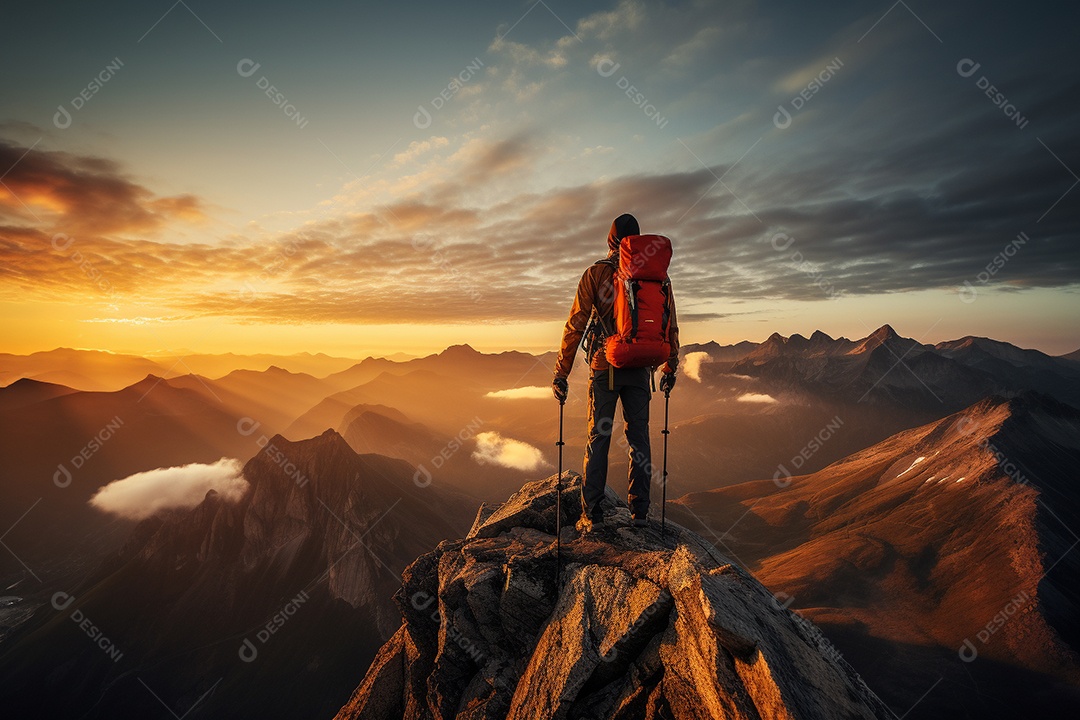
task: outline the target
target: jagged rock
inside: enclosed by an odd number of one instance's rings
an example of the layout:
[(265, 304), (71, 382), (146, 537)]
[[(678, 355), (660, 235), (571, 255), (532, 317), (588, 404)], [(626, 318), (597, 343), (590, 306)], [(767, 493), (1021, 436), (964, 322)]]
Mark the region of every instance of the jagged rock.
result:
[(611, 719), (786, 718), (890, 718), (895, 717), (812, 624), (781, 606), (764, 587), (695, 534), (671, 522), (662, 536), (658, 522), (643, 530), (631, 528), (627, 505), (610, 495), (604, 524), (585, 536), (571, 528), (579, 509), (580, 476), (568, 472), (563, 479), (563, 537), (561, 575), (556, 584), (555, 476), (528, 484), (501, 506), (481, 508), (467, 538), (442, 544), (407, 567), (396, 601), (402, 615), (402, 627), (382, 649), (337, 720), (456, 718), (460, 720)]

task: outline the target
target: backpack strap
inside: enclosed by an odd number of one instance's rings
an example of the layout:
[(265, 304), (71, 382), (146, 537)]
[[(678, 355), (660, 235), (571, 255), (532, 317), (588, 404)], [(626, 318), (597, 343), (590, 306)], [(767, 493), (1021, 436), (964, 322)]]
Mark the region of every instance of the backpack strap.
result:
[(662, 333), (666, 339), (667, 335), (671, 312), (671, 298), (670, 279), (665, 279), (661, 285), (661, 289), (663, 294), (664, 300), (662, 316)]
[[(618, 260), (612, 255), (610, 255), (594, 262), (594, 265), (604, 265), (612, 268), (613, 272), (617, 273), (619, 265)], [(600, 325), (605, 337), (613, 335), (613, 329), (608, 327), (607, 324), (596, 310), (595, 297), (594, 304), (593, 314), (597, 321)]]

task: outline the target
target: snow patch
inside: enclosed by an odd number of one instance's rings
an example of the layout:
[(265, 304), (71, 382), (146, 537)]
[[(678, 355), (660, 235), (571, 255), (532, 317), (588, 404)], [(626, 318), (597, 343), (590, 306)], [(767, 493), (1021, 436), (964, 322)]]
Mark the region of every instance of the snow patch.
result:
[(916, 458), (907, 469), (897, 475), (897, 479), (902, 476), (911, 470), (917, 465), (925, 460), (926, 458), (925, 456), (921, 456)]

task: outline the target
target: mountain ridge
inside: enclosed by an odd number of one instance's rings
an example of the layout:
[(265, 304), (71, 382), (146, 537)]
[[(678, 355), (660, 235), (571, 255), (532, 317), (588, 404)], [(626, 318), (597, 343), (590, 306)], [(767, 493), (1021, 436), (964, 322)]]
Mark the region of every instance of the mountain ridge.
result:
[[(798, 610), (819, 623), (840, 646), (894, 708), (912, 703), (925, 688), (906, 695), (906, 679), (921, 677), (927, 684), (944, 675), (950, 682), (926, 701), (924, 712), (936, 716), (969, 710), (973, 695), (956, 689), (975, 682), (979, 717), (1008, 718), (1026, 712), (1047, 714), (1055, 701), (1080, 706), (1061, 685), (1079, 683), (1080, 610), (1069, 580), (1080, 570), (1072, 528), (1080, 526), (1080, 493), (1075, 486), (1075, 468), (1080, 466), (1080, 411), (1045, 395), (1031, 392), (988, 398), (945, 418), (899, 433), (810, 474), (765, 479), (678, 498), (668, 514), (690, 525), (724, 533), (718, 541), (771, 589), (786, 596)], [(1016, 700), (1005, 667), (1023, 669), (1027, 688), (1038, 687), (1049, 700), (1032, 707)], [(1008, 607), (1008, 619), (987, 633), (985, 626)], [(979, 658), (969, 668), (964, 658)], [(883, 649), (866, 654), (875, 643)]]

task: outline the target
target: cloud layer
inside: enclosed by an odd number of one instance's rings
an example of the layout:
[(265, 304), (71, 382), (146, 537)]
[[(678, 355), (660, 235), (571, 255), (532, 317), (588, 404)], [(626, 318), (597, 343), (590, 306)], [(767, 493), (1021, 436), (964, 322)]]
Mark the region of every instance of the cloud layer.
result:
[(248, 489), (248, 483), (242, 476), (242, 463), (237, 459), (223, 458), (212, 464), (195, 463), (183, 466), (163, 468), (137, 473), (110, 483), (98, 490), (89, 502), (92, 506), (102, 511), (132, 520), (142, 520), (163, 509), (191, 508), (201, 503), (209, 490), (215, 490), (223, 499), (232, 502), (240, 499)]
[[(508, 36), (509, 24), (492, 35), (482, 70), (440, 114), (438, 127), (402, 141), (369, 175), (347, 177), (317, 212), (298, 215), (291, 230), (244, 227), (184, 243), (162, 239), (169, 230), (205, 221), (213, 203), (189, 194), (161, 195), (108, 158), (0, 141), (0, 299), (81, 300), (88, 295), (161, 307), (172, 318), (225, 317), (248, 323), (501, 323), (563, 319), (577, 278), (603, 251), (610, 219), (629, 209), (647, 229), (671, 234), (675, 248), (672, 270), (684, 322), (719, 318), (724, 305), (763, 300), (813, 301), (932, 289), (958, 290), (967, 281), (1009, 290), (1074, 287), (1080, 282), (1080, 190), (1072, 189), (1080, 163), (1080, 139), (1072, 129), (1080, 113), (1080, 73), (1053, 43), (1020, 52), (1039, 28), (1011, 26), (1009, 42), (989, 42), (1001, 32), (981, 11), (927, 14), (926, 22), (949, 39), (986, 35), (979, 74), (963, 78), (949, 42), (929, 53), (927, 28), (907, 15), (845, 6), (805, 9), (774, 18), (752, 4), (625, 2), (557, 24), (541, 6)], [(984, 71), (1031, 120), (1019, 129), (977, 85)], [(834, 57), (844, 64), (798, 111), (792, 102)], [(661, 129), (621, 87), (625, 78), (672, 122)], [(1030, 239), (998, 267), (995, 263), (1020, 231)], [(794, 113), (790, 126), (780, 129), (773, 119), (779, 105)], [(555, 35), (530, 35), (536, 18), (551, 22)], [(1040, 80), (1048, 66), (1056, 70), (1054, 83)]]
[(549, 466), (539, 449), (527, 443), (502, 436), (496, 432), (483, 432), (476, 436), (477, 447), (472, 456), (475, 461), (481, 464), (491, 464), (523, 471), (532, 471)]

